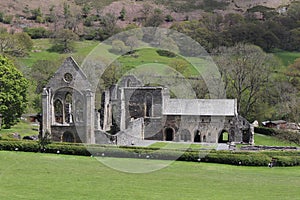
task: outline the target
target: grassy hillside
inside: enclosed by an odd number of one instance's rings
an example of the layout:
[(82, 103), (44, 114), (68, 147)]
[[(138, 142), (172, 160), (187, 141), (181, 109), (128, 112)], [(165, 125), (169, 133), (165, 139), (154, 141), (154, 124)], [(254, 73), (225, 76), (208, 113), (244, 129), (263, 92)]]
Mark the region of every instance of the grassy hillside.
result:
[[(280, 6), (289, 4), (292, 0), (273, 0), (269, 1), (259, 0), (245, 0), (247, 1), (239, 0), (231, 0), (233, 1), (225, 0), (144, 0), (140, 1), (130, 0), (72, 0), (65, 1), (57, 0), (50, 0), (46, 2), (34, 0), (12, 0), (10, 1), (0, 1), (1, 11), (3, 14), (13, 16), (11, 25), (0, 23), (0, 25), (4, 26), (10, 30), (21, 30), (22, 27), (35, 27), (39, 26), (48, 27), (52, 27), (53, 25), (46, 23), (34, 22), (36, 21), (29, 20), (32, 10), (39, 8), (44, 17), (50, 14), (50, 8), (53, 8), (60, 18), (63, 17), (64, 9), (64, 4), (67, 4), (70, 10), (73, 15), (81, 14), (83, 7), (87, 5), (91, 6), (90, 13), (94, 14), (99, 13), (111, 13), (118, 17), (121, 10), (124, 7), (126, 11), (126, 16), (124, 20), (119, 20), (117, 24), (123, 27), (135, 21), (136, 18), (143, 17), (141, 10), (146, 4), (146, 7), (150, 5), (151, 7), (162, 10), (165, 15), (172, 15), (175, 21), (182, 21), (188, 16), (190, 20), (199, 20), (204, 12), (212, 12), (217, 11), (220, 13), (236, 12), (243, 13), (248, 9), (255, 6), (260, 5), (272, 8), (276, 8)], [(165, 22), (163, 26), (169, 27), (171, 23)]]
[(81, 63), (84, 58), (100, 43), (96, 41), (79, 41), (75, 42), (75, 51), (74, 53), (66, 54), (61, 54), (54, 52), (50, 52), (49, 50), (51, 46), (50, 40), (48, 39), (35, 39), (34, 41), (33, 39), (34, 46), (33, 50), (29, 54), (27, 57), (22, 58), (18, 59), (22, 66), (23, 65), (30, 67), (37, 61), (40, 60), (59, 60), (63, 61), (66, 57), (71, 56), (73, 56), (75, 60), (79, 63)]
[(254, 138), (255, 144), (255, 145), (259, 145), (272, 146), (300, 146), (298, 145), (297, 144), (286, 141), (280, 140), (277, 138), (269, 136), (259, 134), (255, 134), (255, 140)]

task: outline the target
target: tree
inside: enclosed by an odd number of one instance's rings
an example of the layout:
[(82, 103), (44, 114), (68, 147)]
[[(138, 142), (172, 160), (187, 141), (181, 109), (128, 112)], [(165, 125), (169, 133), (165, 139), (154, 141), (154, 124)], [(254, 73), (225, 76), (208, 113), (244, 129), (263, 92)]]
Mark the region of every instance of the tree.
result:
[(126, 12), (126, 10), (124, 6), (120, 12), (120, 14), (119, 19), (123, 21), (125, 20)]
[(68, 29), (62, 29), (55, 34), (55, 38), (52, 40), (53, 44), (53, 45), (50, 50), (55, 52), (64, 53), (69, 53), (74, 51), (74, 45), (73, 47), (74, 41), (78, 40), (78, 35), (75, 34), (75, 33)]
[(12, 61), (5, 57), (0, 54), (0, 112), (3, 116), (2, 124), (3, 122), (3, 128), (9, 128), (17, 122), (17, 120), (25, 110), (27, 105), (27, 92), (26, 92), (28, 85), (28, 81), (24, 77), (21, 72), (17, 70)]
[(7, 33), (4, 33), (0, 34), (0, 53), (5, 54), (11, 55), (13, 56), (17, 56), (21, 57), (27, 55), (30, 50), (32, 49), (33, 45), (33, 43), (30, 37), (27, 33), (17, 33), (13, 35)]
[(127, 53), (125, 52), (129, 51), (129, 47), (125, 45), (125, 43), (123, 41), (119, 40), (116, 40), (112, 41), (112, 50), (111, 48), (112, 53), (120, 54)]
[(91, 10), (91, 6), (89, 4), (85, 4), (82, 9), (82, 14), (83, 18), (86, 18), (89, 14)]
[(226, 89), (227, 95), (228, 97), (237, 99), (237, 104), (238, 112), (247, 117), (253, 109), (257, 102), (263, 89), (263, 86), (268, 82), (270, 73), (270, 68), (274, 61), (271, 56), (267, 54), (260, 48), (256, 46), (240, 43), (232, 47), (221, 47), (216, 51), (218, 55), (214, 58), (220, 69)]
[(109, 13), (102, 16), (100, 16), (100, 26), (98, 30), (97, 29), (97, 34), (96, 39), (100, 40), (102, 41), (119, 32), (119, 29), (116, 23), (117, 23), (117, 19), (116, 18), (113, 14)]
[(145, 22), (144, 26), (153, 27), (157, 27), (161, 25), (164, 21), (164, 17), (161, 10), (159, 9), (155, 9), (153, 14), (148, 17)]

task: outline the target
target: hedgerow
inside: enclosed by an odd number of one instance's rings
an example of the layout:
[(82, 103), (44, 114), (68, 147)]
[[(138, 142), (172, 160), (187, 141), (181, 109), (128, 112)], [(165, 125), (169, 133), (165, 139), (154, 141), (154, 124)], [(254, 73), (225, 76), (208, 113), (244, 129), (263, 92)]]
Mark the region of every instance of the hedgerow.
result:
[(96, 156), (94, 157), (102, 156), (109, 157), (132, 158), (150, 159), (169, 160), (173, 160), (197, 162), (205, 162), (249, 166), (267, 166), (270, 161), (274, 160), (276, 166), (295, 166), (300, 165), (300, 151), (271, 151), (249, 152), (215, 151), (217, 150), (204, 150), (198, 151), (191, 149), (186, 151), (182, 150), (161, 149), (155, 148), (123, 146), (103, 145), (88, 145), (68, 143), (53, 143), (49, 144), (42, 149), (41, 148), (37, 141), (5, 141), (0, 141), (0, 150), (36, 152), (62, 154), (88, 156)]

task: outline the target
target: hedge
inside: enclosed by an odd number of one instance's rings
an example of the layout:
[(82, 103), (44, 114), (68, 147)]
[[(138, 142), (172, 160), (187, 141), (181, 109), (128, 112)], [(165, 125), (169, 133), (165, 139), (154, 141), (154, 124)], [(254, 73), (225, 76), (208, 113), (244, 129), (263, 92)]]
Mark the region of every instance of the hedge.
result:
[(250, 152), (242, 152), (220, 151), (213, 150), (209, 151), (197, 151), (191, 150), (187, 151), (156, 149), (158, 148), (132, 147), (96, 145), (91, 145), (85, 146), (82, 144), (58, 143), (52, 143), (46, 146), (43, 150), (37, 141), (0, 141), (0, 150), (36, 152), (67, 154), (69, 155), (96, 156), (131, 158), (158, 159), (163, 160), (177, 160), (181, 161), (204, 162), (218, 163), (235, 165), (252, 166), (267, 166), (272, 159), (275, 160), (275, 166), (295, 166), (300, 165), (300, 151), (272, 151)]
[(271, 128), (261, 127), (254, 127), (254, 132), (260, 134), (271, 136), (273, 136), (277, 135), (276, 131), (275, 130)]

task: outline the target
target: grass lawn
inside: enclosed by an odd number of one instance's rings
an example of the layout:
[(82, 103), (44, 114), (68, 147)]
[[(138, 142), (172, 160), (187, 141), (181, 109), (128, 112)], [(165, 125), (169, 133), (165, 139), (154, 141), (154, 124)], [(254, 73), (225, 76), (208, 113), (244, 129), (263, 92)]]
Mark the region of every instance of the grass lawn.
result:
[(0, 134), (5, 137), (7, 135), (13, 133), (18, 133), (22, 136), (21, 137), (25, 136), (38, 135), (38, 132), (39, 126), (37, 126), (23, 120), (20, 120), (20, 122), (13, 126), (9, 129), (2, 129), (0, 130)]
[(278, 139), (274, 137), (264, 135), (255, 133), (254, 139), (255, 145), (259, 145), (274, 146), (300, 146), (296, 144), (295, 143), (291, 143), (287, 141), (283, 141)]
[[(0, 199), (10, 200), (13, 199), (41, 199), (45, 200), (50, 199), (149, 199), (162, 199), (166, 200), (183, 199), (193, 200), (200, 199), (298, 199), (300, 194), (299, 188), (300, 182), (300, 167), (283, 168), (277, 167), (272, 168), (264, 167), (246, 167), (203, 163), (181, 162), (174, 162), (169, 166), (161, 170), (150, 173), (140, 174), (132, 174), (116, 171), (105, 166), (94, 158), (88, 157), (35, 153), (15, 152), (0, 151), (0, 158), (1, 162), (0, 169)], [(146, 160), (144, 162), (155, 162), (157, 161)], [(120, 160), (115, 158), (109, 158), (113, 159)]]

